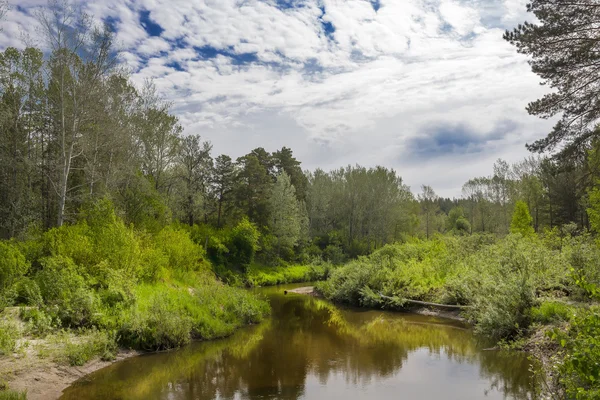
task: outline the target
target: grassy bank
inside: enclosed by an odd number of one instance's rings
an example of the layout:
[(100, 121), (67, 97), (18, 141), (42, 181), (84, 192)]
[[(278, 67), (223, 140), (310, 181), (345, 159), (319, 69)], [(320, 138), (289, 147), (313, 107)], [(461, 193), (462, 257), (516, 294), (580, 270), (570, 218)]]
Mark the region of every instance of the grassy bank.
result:
[(111, 359), (120, 347), (151, 351), (168, 349), (184, 345), (192, 340), (204, 340), (227, 336), (241, 326), (260, 322), (269, 312), (268, 304), (244, 290), (227, 286), (216, 279), (201, 247), (193, 242), (187, 232), (175, 226), (169, 226), (153, 231), (138, 231), (126, 225), (116, 216), (108, 202), (101, 202), (83, 214), (78, 223), (44, 232), (32, 232), (27, 238), (0, 243), (0, 308), (4, 310), (0, 317), (0, 356), (8, 357), (33, 342), (46, 344), (35, 349), (40, 357), (50, 357), (59, 362), (72, 365), (82, 365), (94, 358)]
[(244, 278), (247, 285), (252, 287), (265, 286), (272, 286), (282, 284), (321, 281), (327, 278), (334, 268), (331, 264), (325, 263), (320, 264), (302, 265), (294, 265), (274, 267), (252, 265), (248, 270)]
[(556, 381), (551, 386), (567, 398), (580, 399), (596, 398), (599, 393), (598, 379), (600, 355), (596, 342), (600, 334), (600, 321), (594, 299), (598, 297), (597, 285), (600, 280), (600, 250), (597, 244), (587, 236), (561, 237), (553, 231), (541, 236), (531, 235), (525, 237), (518, 234), (499, 239), (491, 236), (442, 236), (430, 241), (414, 239), (405, 243), (385, 246), (369, 256), (360, 258), (332, 272), (328, 280), (317, 285), (317, 289), (328, 299), (338, 302), (367, 307), (396, 308), (411, 307), (407, 299), (464, 306), (463, 313), (474, 325), (476, 331), (501, 343), (510, 343), (523, 346), (540, 332), (548, 332), (543, 336), (554, 354), (550, 367), (557, 370)]

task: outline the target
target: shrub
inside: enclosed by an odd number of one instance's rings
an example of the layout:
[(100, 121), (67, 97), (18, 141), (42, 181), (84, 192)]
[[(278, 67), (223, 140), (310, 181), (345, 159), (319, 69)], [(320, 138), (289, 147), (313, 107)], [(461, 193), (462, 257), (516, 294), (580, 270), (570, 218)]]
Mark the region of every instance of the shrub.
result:
[(8, 242), (0, 241), (0, 292), (13, 284), (18, 279), (27, 273), (29, 268), (29, 264), (26, 260), (23, 254), (19, 251), (17, 247)]
[(15, 349), (16, 345), (16, 341), (20, 333), (18, 328), (15, 323), (10, 322), (6, 321), (0, 321), (0, 355), (7, 355), (12, 353)]
[(546, 324), (557, 322), (566, 322), (570, 320), (574, 310), (566, 304), (558, 301), (547, 301), (532, 309), (532, 317), (534, 321)]
[(189, 343), (191, 336), (192, 322), (190, 317), (186, 314), (182, 299), (187, 295), (174, 290), (161, 289), (145, 286), (140, 289), (140, 302), (128, 312), (121, 328), (124, 343), (146, 350), (163, 350), (178, 347)]
[(82, 366), (97, 356), (104, 361), (108, 361), (113, 360), (116, 356), (117, 346), (114, 332), (100, 331), (95, 330), (86, 335), (75, 340), (67, 340), (64, 349), (64, 355), (66, 359), (71, 366)]
[(37, 308), (23, 308), (20, 312), (20, 318), (26, 322), (27, 324), (28, 331), (36, 335), (43, 336), (49, 333), (53, 328), (53, 324), (52, 317), (44, 312), (44, 311)]
[(229, 237), (227, 241), (227, 246), (229, 250), (228, 261), (232, 266), (238, 267), (245, 271), (253, 261), (257, 250), (260, 236), (259, 232), (255, 225), (250, 222), (247, 218), (244, 218), (236, 227), (232, 229)]
[(565, 351), (563, 361), (557, 364), (559, 375), (559, 380), (566, 392), (566, 398), (583, 400), (600, 398), (600, 356), (600, 309), (596, 307), (582, 313), (573, 319), (569, 330), (566, 334), (556, 329), (551, 335)]
[(15, 284), (16, 298), (16, 303), (19, 304), (33, 306), (41, 306), (43, 302), (41, 291), (37, 283), (33, 280), (25, 277), (21, 279)]
[(171, 226), (168, 226), (161, 230), (154, 239), (156, 248), (161, 250), (168, 258), (170, 268), (186, 271), (199, 269), (204, 256), (204, 252), (202, 248), (191, 240), (189, 233), (181, 229), (177, 229)]
[(70, 258), (59, 256), (45, 258), (42, 262), (43, 269), (36, 275), (35, 279), (39, 287), (46, 306), (47, 311), (56, 316), (61, 322), (63, 326), (72, 327), (90, 326), (92, 324), (97, 305), (96, 295), (88, 286), (83, 276), (78, 273), (77, 267)]

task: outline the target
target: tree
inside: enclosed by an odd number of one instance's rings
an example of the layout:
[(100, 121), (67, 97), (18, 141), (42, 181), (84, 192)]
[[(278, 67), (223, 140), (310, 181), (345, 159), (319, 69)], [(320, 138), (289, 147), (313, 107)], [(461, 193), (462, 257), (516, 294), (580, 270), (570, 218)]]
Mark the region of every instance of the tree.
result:
[(213, 172), (212, 182), (217, 201), (217, 228), (221, 228), (222, 218), (223, 207), (229, 202), (234, 185), (235, 173), (235, 166), (229, 156), (225, 155), (220, 155), (215, 160), (215, 164)]
[(273, 182), (266, 168), (254, 154), (250, 153), (248, 155), (238, 158), (237, 162), (239, 169), (236, 179), (235, 195), (237, 209), (249, 218), (251, 222), (256, 223), (260, 228), (267, 227), (269, 219), (269, 206), (268, 201)]
[(177, 117), (169, 113), (171, 104), (159, 98), (154, 85), (147, 81), (140, 98), (140, 108), (136, 117), (137, 135), (140, 147), (141, 163), (142, 171), (154, 184), (156, 189), (163, 193), (167, 194), (169, 189), (165, 175), (175, 162), (178, 154), (182, 129)]
[(471, 231), (471, 226), (469, 222), (464, 215), (464, 211), (462, 207), (454, 207), (449, 211), (447, 220), (446, 221), (446, 227), (448, 231), (453, 232), (460, 234), (469, 234)]
[(204, 208), (204, 222), (207, 222), (208, 215), (208, 194), (209, 185), (212, 174), (213, 162), (211, 155), (212, 145), (208, 141), (202, 142), (199, 135), (189, 135), (181, 140), (177, 157), (180, 169), (179, 176), (183, 183), (182, 204), (185, 216), (189, 225), (193, 225), (197, 218), (198, 208), (198, 196)]
[(283, 172), (278, 175), (269, 198), (270, 220), (269, 227), (271, 232), (277, 239), (278, 256), (282, 249), (289, 251), (297, 244), (300, 239), (303, 221), (299, 204), (296, 198), (295, 190), (287, 173)]
[(511, 233), (519, 233), (526, 237), (535, 234), (532, 224), (533, 220), (530, 214), (526, 203), (522, 201), (518, 201), (515, 205), (515, 209), (512, 217), (511, 228)]
[(596, 0), (563, 1), (551, 0), (532, 0), (527, 6), (527, 11), (533, 13), (540, 22), (536, 24), (526, 22), (511, 31), (506, 31), (504, 39), (516, 46), (519, 53), (531, 56), (530, 64), (533, 71), (543, 79), (543, 83), (555, 90), (530, 104), (526, 107), (529, 113), (546, 119), (562, 113), (562, 117), (547, 136), (527, 146), (530, 151), (542, 152), (554, 149), (563, 142), (567, 145), (558, 153), (566, 157), (586, 144), (599, 133), (595, 126), (600, 116), (600, 86), (597, 42), (600, 38), (600, 32), (597, 28), (597, 22), (600, 18), (600, 7)]
[(429, 239), (432, 225), (432, 220), (438, 210), (438, 206), (437, 201), (438, 197), (434, 191), (431, 187), (426, 185), (421, 185), (422, 193), (418, 195), (419, 202), (421, 203), (421, 208), (423, 213), (425, 217), (425, 226), (426, 238)]
[(56, 223), (59, 227), (64, 223), (65, 209), (69, 193), (79, 187), (69, 185), (74, 165), (84, 154), (84, 139), (94, 125), (96, 113), (92, 111), (98, 107), (98, 92), (105, 77), (111, 73), (116, 59), (113, 47), (113, 34), (106, 25), (102, 31), (94, 27), (89, 16), (80, 12), (74, 7), (66, 3), (52, 2), (48, 10), (41, 10), (37, 15), (45, 38), (51, 51), (51, 56), (49, 61), (48, 100), (53, 122), (51, 139), (55, 148), (56, 159), (52, 172), (48, 177), (57, 196), (57, 214)]
[(306, 201), (308, 181), (300, 166), (302, 164), (294, 157), (291, 148), (284, 147), (279, 151), (274, 152), (272, 156), (273, 162), (275, 167), (279, 173), (286, 172), (290, 178), (292, 184), (296, 190), (296, 195), (299, 201)]

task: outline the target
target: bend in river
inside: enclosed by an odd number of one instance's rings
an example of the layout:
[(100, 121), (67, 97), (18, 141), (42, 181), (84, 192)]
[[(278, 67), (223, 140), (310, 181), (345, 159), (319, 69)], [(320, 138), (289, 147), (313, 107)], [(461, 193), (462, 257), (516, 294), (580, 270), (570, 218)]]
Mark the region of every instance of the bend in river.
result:
[(485, 351), (485, 347), (463, 323), (425, 316), (378, 311), (341, 308), (321, 299), (295, 294), (284, 295), (282, 290), (300, 285), (257, 289), (269, 298), (273, 307), (272, 317), (263, 324), (244, 329), (224, 340), (196, 343), (177, 351), (141, 356), (123, 361), (96, 372), (79, 381), (64, 392), (62, 399), (328, 399), (334, 398), (353, 399), (528, 399), (533, 397), (534, 378), (530, 372), (531, 365), (524, 353)]

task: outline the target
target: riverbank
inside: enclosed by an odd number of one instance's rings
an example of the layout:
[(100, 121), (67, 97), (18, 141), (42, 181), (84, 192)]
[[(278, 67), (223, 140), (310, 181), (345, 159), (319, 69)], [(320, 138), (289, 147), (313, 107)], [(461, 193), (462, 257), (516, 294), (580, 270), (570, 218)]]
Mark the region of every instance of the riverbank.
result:
[(35, 348), (43, 344), (43, 340), (30, 340), (21, 342), (16, 353), (10, 356), (0, 358), (0, 378), (10, 390), (18, 392), (25, 392), (28, 400), (54, 400), (60, 398), (64, 389), (70, 386), (79, 379), (111, 364), (141, 354), (139, 351), (122, 349), (118, 352), (113, 360), (104, 361), (98, 357), (82, 366), (73, 366), (50, 359), (40, 357)]

